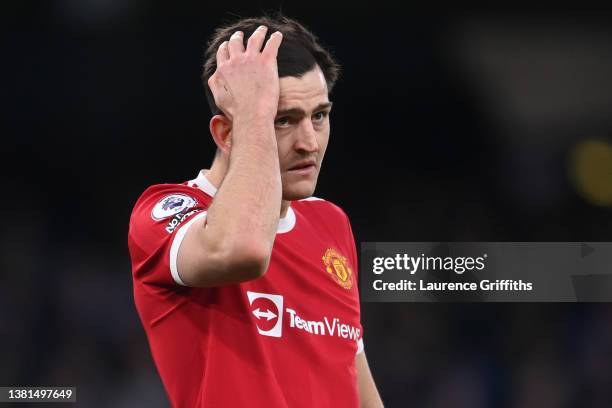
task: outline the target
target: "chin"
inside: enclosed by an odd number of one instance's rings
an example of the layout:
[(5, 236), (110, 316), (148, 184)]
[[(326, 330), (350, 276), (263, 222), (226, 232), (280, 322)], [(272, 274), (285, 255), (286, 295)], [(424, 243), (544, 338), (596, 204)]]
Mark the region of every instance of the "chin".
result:
[(312, 196), (314, 192), (316, 184), (309, 182), (299, 182), (283, 188), (283, 200), (289, 201), (293, 201), (303, 199)]

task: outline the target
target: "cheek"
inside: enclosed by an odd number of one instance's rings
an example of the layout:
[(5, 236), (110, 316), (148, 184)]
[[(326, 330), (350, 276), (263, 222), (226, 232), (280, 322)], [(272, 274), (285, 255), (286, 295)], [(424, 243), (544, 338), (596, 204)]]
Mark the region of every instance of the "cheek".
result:
[(276, 131), (276, 138), (279, 157), (281, 161), (290, 154), (292, 148), (292, 144), (291, 140), (292, 136), (290, 132), (286, 129), (277, 130)]
[(319, 147), (319, 151), (321, 156), (325, 153), (329, 140), (329, 127), (326, 127), (328, 128), (321, 132), (317, 135), (317, 140)]

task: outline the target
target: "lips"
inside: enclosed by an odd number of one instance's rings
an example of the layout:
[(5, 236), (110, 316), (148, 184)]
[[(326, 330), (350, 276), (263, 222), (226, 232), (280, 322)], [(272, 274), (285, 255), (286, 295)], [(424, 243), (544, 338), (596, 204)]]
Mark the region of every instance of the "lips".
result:
[(288, 169), (289, 171), (300, 170), (308, 169), (308, 168), (316, 166), (316, 164), (314, 160), (310, 160), (306, 161), (300, 162), (296, 164)]

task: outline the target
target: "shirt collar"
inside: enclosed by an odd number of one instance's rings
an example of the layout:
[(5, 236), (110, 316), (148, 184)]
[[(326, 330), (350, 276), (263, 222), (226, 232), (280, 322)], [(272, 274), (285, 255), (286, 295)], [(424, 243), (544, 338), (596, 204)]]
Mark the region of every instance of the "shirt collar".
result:
[(192, 187), (196, 187), (200, 189), (213, 198), (217, 191), (217, 189), (209, 180), (205, 175), (205, 170), (201, 170), (195, 179), (188, 181), (188, 185)]

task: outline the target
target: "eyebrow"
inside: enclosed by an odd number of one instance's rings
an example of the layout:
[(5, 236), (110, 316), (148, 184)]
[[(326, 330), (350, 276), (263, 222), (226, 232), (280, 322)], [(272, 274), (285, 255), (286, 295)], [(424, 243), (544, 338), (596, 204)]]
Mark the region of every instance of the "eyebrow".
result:
[[(299, 108), (291, 108), (287, 109), (277, 111), (277, 116), (304, 116), (306, 112), (303, 109)], [(317, 106), (313, 111), (315, 112), (331, 108), (333, 103), (331, 102), (325, 102), (327, 103), (322, 103)]]

